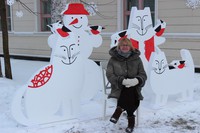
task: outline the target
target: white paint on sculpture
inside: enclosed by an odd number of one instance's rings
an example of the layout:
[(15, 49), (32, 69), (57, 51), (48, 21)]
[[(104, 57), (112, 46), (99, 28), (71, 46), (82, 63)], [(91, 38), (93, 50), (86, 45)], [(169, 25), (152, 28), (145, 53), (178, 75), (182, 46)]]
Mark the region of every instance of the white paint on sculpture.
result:
[(66, 9), (60, 14), (63, 14), (63, 21), (64, 25), (78, 36), (78, 42), (81, 48), (81, 55), (84, 61), (85, 66), (84, 75), (85, 79), (82, 94), (81, 96), (83, 101), (87, 101), (90, 100), (97, 94), (98, 90), (102, 89), (101, 74), (100, 67), (93, 61), (89, 59), (88, 59), (92, 53), (93, 49), (99, 47), (102, 43), (102, 38), (100, 34), (100, 33), (103, 28), (104, 27), (98, 26), (88, 26), (88, 19), (87, 15), (89, 15), (89, 14), (85, 9), (82, 3), (71, 3), (66, 6)]
[(127, 30), (124, 30), (114, 34), (111, 37), (111, 47), (116, 46), (119, 40), (122, 38), (126, 37), (130, 39), (134, 47), (140, 50), (141, 54), (140, 56), (142, 60), (146, 71), (148, 71), (148, 62), (152, 52), (156, 50), (154, 49), (159, 47), (157, 46), (165, 42), (165, 38), (161, 36), (165, 30), (166, 24), (164, 21), (160, 20), (158, 20), (156, 26), (153, 27), (150, 9), (149, 7), (145, 7), (144, 10), (138, 10), (137, 7), (132, 7), (131, 11), (130, 18)]
[(140, 50), (141, 54), (141, 58), (144, 64), (144, 66), (146, 69), (147, 71), (148, 62), (152, 52), (155, 51), (155, 47), (165, 42), (165, 38), (161, 37), (161, 36), (163, 33), (166, 26), (166, 23), (160, 20), (158, 22), (156, 26), (154, 27), (153, 27), (150, 9), (149, 7), (145, 7), (144, 10), (139, 10), (135, 7), (132, 7), (131, 12), (129, 24), (127, 31), (128, 38), (130, 38), (134, 47)]
[(114, 33), (111, 37), (111, 42), (110, 46), (111, 48), (117, 46), (117, 45), (121, 38), (127, 37), (127, 30), (125, 30), (118, 32)]
[[(138, 10), (137, 7), (132, 7), (129, 22), (128, 29), (116, 33), (111, 36), (111, 43), (110, 47), (113, 47), (117, 45), (119, 41), (123, 38), (129, 38), (131, 41), (134, 47), (140, 50), (141, 54), (140, 56), (143, 62), (145, 70), (146, 70), (148, 78), (145, 85), (142, 90), (145, 98), (149, 101), (154, 102), (154, 95), (156, 95), (155, 104), (157, 106), (161, 106), (166, 104), (169, 95), (180, 93), (182, 93), (182, 100), (188, 99), (192, 99), (193, 93), (193, 89), (192, 84), (193, 80), (194, 68), (193, 61), (189, 51), (185, 50), (181, 50), (182, 60), (175, 60), (169, 64), (168, 64), (165, 56), (158, 46), (165, 42), (165, 38), (162, 36), (166, 27), (166, 23), (162, 20), (158, 20), (156, 25), (154, 27), (152, 23), (150, 8), (145, 6), (144, 10)], [(158, 59), (151, 61), (154, 57)], [(175, 69), (169, 69), (169, 67)], [(177, 79), (180, 79), (177, 83)], [(186, 91), (188, 95), (186, 97)], [(151, 56), (153, 52), (153, 57)], [(155, 53), (160, 53), (159, 55)], [(189, 65), (189, 67), (185, 66)]]
[(151, 57), (150, 60), (149, 68), (150, 72), (149, 78), (150, 80), (150, 84), (152, 89), (156, 95), (155, 102), (155, 107), (159, 107), (164, 106), (167, 102), (168, 98), (170, 95), (181, 94), (180, 98), (177, 100), (182, 101), (186, 101), (191, 100), (193, 99), (193, 95), (194, 87), (193, 89), (194, 75), (194, 65), (192, 57), (189, 51), (184, 49), (181, 50), (181, 54), (182, 60), (186, 61), (185, 62), (185, 64), (183, 67), (179, 68), (175, 67), (170, 69), (169, 68), (164, 52), (160, 51), (154, 52)]
[(28, 126), (38, 124), (43, 124), (63, 120), (67, 120), (73, 118), (75, 118), (80, 110), (80, 94), (83, 84), (83, 74), (84, 67), (80, 53), (80, 47), (78, 44), (76, 36), (68, 30), (68, 32), (62, 30), (62, 29), (58, 28), (56, 33), (52, 34), (49, 38), (57, 36), (56, 37), (55, 45), (51, 45), (52, 51), (50, 64), (38, 70), (31, 78), (23, 87), (19, 88), (14, 96), (11, 109), (13, 117), (20, 123)]

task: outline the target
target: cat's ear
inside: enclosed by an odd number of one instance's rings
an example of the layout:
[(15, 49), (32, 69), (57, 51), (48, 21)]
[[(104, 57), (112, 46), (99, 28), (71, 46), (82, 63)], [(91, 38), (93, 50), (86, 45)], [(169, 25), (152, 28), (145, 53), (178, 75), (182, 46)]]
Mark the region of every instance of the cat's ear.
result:
[(137, 7), (135, 7), (135, 6), (131, 8), (131, 13), (129, 14), (131, 14), (130, 18), (132, 18), (136, 11), (138, 10)]
[(150, 12), (150, 8), (149, 7), (145, 7), (144, 10), (146, 12)]
[(136, 11), (137, 9), (137, 7), (135, 5), (134, 8), (133, 6), (131, 10)]

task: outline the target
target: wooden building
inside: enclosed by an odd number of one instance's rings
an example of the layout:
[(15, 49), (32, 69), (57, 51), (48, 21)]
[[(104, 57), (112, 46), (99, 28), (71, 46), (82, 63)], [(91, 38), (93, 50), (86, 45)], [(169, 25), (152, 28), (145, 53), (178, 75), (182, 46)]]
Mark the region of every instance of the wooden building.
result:
[[(88, 3), (93, 2), (97, 5), (99, 15), (92, 16), (88, 16), (89, 20), (89, 24), (100, 25), (104, 26), (106, 29), (102, 31), (103, 43), (99, 48), (95, 48), (90, 58), (96, 61), (105, 60), (109, 59), (109, 55), (108, 53), (110, 46), (111, 39), (110, 38), (113, 33), (120, 31), (127, 28), (127, 23), (129, 16), (131, 7), (137, 5), (138, 9), (142, 9), (146, 6), (151, 7), (152, 17), (155, 24), (157, 19), (161, 19), (167, 23), (167, 26), (164, 35), (166, 39), (165, 43), (159, 46), (165, 53), (169, 62), (174, 59), (180, 59), (180, 49), (184, 48), (190, 50), (193, 57), (194, 63), (197, 68), (200, 68), (200, 8), (193, 9), (187, 6), (186, 0), (83, 0)], [(8, 7), (8, 14), (7, 12), (9, 27), (9, 39), (10, 55), (16, 56), (35, 57), (42, 57), (49, 58), (51, 50), (47, 43), (47, 37), (51, 34), (46, 25), (50, 23), (51, 18), (50, 11), (50, 0), (21, 0), (26, 6), (30, 8), (33, 12), (28, 11), (23, 8), (22, 5), (17, 2), (15, 2), (12, 6)], [(23, 17), (16, 17), (16, 11), (23, 11)], [(0, 53), (2, 56), (2, 35), (0, 32)], [(34, 15), (35, 12), (38, 15)]]

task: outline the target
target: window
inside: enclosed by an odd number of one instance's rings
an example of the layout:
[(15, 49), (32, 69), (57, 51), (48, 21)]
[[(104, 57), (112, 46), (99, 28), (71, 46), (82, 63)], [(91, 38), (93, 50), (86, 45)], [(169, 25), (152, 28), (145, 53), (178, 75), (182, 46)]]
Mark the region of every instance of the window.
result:
[(46, 26), (49, 24), (51, 24), (51, 0), (40, 0), (41, 12), (41, 31), (50, 31), (50, 29)]
[(135, 6), (139, 9), (141, 10), (145, 8), (143, 7), (150, 7), (152, 19), (153, 20), (153, 24), (154, 24), (155, 12), (155, 0), (124, 0), (124, 29), (127, 29), (128, 28), (128, 24), (131, 10), (132, 7)]
[[(8, 31), (11, 31), (11, 15), (10, 6), (7, 5), (6, 8), (7, 22)], [(0, 19), (0, 31), (2, 31), (1, 26), (1, 16)]]

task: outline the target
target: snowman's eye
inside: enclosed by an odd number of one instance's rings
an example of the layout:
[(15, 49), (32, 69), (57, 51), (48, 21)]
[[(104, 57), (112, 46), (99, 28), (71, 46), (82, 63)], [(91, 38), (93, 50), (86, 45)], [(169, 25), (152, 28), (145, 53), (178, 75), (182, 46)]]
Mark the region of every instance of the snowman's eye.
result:
[(81, 18), (82, 20), (82, 17)]
[(72, 17), (71, 17), (72, 19), (74, 18)]

